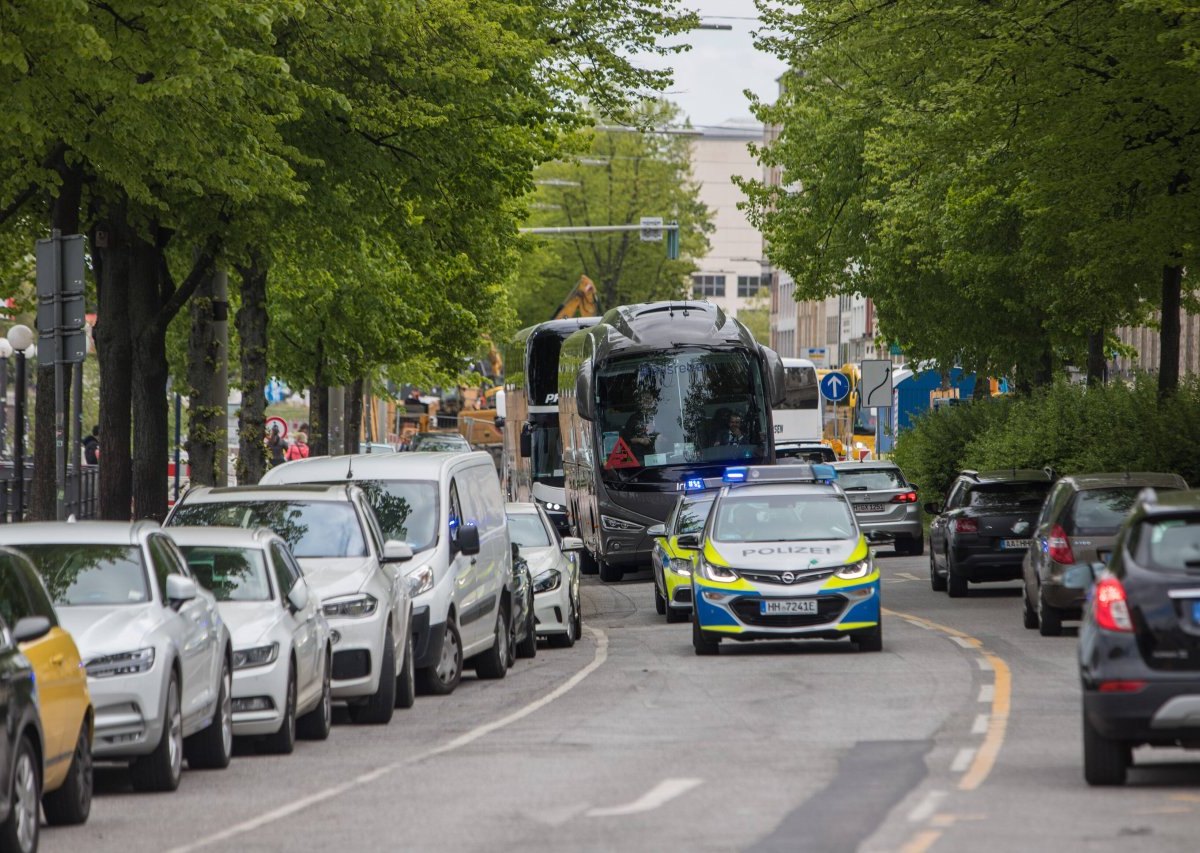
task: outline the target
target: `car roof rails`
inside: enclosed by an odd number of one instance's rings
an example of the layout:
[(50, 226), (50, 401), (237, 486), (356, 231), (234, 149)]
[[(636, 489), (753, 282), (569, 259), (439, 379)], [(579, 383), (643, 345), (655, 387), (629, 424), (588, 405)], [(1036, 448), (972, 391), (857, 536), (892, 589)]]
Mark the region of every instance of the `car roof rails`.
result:
[(960, 472), (964, 476), (970, 477), (977, 480), (979, 479), (979, 472), (974, 469), (965, 469)]

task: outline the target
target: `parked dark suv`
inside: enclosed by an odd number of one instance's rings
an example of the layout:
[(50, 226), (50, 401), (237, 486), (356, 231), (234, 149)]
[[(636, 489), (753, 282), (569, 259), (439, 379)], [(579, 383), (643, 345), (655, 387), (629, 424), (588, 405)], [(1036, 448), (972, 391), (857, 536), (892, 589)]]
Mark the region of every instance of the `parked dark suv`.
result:
[(1090, 596), (1080, 631), (1079, 658), (1083, 695), (1084, 777), (1090, 785), (1123, 785), (1135, 745), (1200, 747), (1200, 491), (1181, 491), (1159, 494), (1149, 490), (1138, 499), (1117, 537), (1107, 570), (1101, 570)]
[(1163, 492), (1188, 488), (1186, 481), (1177, 474), (1127, 472), (1111, 474), (1093, 474), (1063, 477), (1054, 484), (1037, 521), (1033, 544), (1027, 551), (1023, 566), (1023, 611), (1025, 628), (1038, 628), (1043, 636), (1061, 635), (1063, 619), (1080, 619), (1090, 579), (1078, 584), (1068, 569), (1073, 565), (1107, 561), (1120, 526), (1142, 490), (1149, 487)]
[(42, 757), (44, 743), (37, 705), (37, 693), (32, 665), (18, 648), (18, 642), (35, 640), (53, 627), (45, 617), (26, 617), (11, 627), (0, 618), (0, 711), (5, 731), (0, 736), (0, 838), (5, 848), (24, 853), (33, 853), (38, 847), (43, 772)]
[(968, 582), (998, 582), (1019, 579), (1022, 575), (1022, 560), (1031, 542), (1035, 523), (1052, 481), (1051, 471), (1010, 469), (1005, 471), (982, 472), (967, 470), (960, 473), (948, 491), (944, 504), (928, 503), (924, 509), (934, 517), (930, 526), (930, 582), (935, 591), (946, 590), (952, 598), (966, 596)]

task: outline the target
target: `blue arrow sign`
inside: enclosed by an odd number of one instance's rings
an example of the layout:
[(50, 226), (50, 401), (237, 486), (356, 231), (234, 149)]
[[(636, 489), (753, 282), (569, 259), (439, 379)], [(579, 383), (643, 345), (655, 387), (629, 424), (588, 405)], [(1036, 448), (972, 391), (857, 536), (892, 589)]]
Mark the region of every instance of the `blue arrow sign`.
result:
[(846, 397), (850, 389), (850, 383), (847, 377), (839, 372), (832, 372), (825, 375), (820, 382), (820, 389), (823, 396), (831, 402), (838, 402)]

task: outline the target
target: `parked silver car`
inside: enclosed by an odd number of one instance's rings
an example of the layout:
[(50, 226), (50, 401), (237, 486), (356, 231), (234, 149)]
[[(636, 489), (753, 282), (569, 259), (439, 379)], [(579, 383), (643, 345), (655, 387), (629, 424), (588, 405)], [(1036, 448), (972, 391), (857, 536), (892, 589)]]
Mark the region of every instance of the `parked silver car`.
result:
[(180, 551), (155, 522), (104, 522), (11, 524), (0, 526), (0, 544), (23, 550), (38, 569), (53, 599), (61, 625), (74, 637), (88, 674), (88, 685), (95, 711), (93, 754), (102, 760), (130, 760), (133, 785), (137, 790), (172, 791), (178, 786), (185, 755), (190, 768), (224, 768), (229, 764), (232, 747), (232, 693), (233, 652), (230, 635), (211, 593), (196, 583)]
[(916, 556), (924, 554), (924, 537), (920, 505), (915, 487), (908, 483), (898, 466), (891, 462), (872, 461), (868, 462), (842, 462), (831, 465), (837, 472), (838, 482), (851, 501), (858, 523), (867, 539), (874, 544), (891, 541), (899, 555)]

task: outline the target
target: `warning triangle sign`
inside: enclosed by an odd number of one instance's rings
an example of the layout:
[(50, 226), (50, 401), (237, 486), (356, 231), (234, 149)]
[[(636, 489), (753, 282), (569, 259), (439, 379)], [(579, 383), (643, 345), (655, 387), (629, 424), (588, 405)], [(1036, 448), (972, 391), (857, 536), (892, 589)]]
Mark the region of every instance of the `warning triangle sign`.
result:
[(617, 441), (606, 461), (604, 467), (608, 469), (616, 469), (625, 468), (642, 467), (636, 457), (623, 438), (618, 437)]

